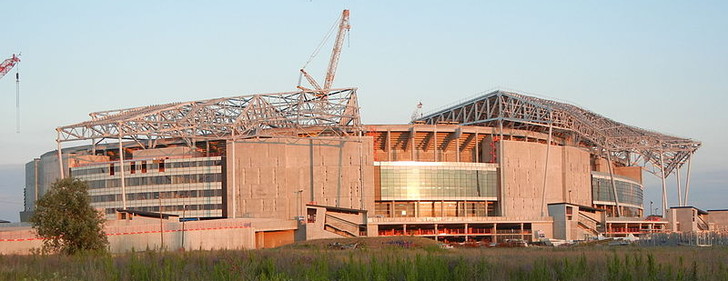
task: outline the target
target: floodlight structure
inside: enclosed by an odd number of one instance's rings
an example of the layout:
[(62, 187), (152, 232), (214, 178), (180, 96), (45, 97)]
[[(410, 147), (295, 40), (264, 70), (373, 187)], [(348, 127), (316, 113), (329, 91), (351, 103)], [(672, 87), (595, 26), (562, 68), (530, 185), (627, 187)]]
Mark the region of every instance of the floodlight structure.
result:
[[(491, 92), (443, 109), (433, 112), (413, 121), (413, 123), (438, 124), (442, 123), (500, 128), (505, 127), (540, 132), (571, 140), (591, 150), (594, 154), (603, 156), (611, 161), (619, 162), (627, 166), (642, 163), (645, 170), (661, 178), (663, 183), (663, 209), (667, 208), (666, 197), (665, 178), (674, 171), (679, 176), (679, 169), (685, 162), (689, 165), (691, 157), (701, 145), (699, 141), (671, 136), (623, 124), (582, 108), (569, 104), (534, 97), (510, 91), (496, 90)], [(685, 202), (690, 185), (686, 186)], [(684, 199), (679, 199), (681, 206)], [(688, 185), (690, 168), (688, 168)]]

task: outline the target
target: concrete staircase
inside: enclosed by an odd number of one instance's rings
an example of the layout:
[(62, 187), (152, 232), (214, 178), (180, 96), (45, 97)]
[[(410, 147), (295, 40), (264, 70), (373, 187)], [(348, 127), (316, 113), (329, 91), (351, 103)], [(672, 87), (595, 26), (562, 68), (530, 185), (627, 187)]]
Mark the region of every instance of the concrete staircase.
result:
[(594, 236), (598, 236), (603, 230), (603, 224), (598, 220), (592, 217), (581, 212), (579, 212), (578, 217), (578, 225), (580, 229), (589, 234)]
[(339, 235), (345, 237), (359, 237), (359, 225), (342, 218), (330, 214), (326, 214), (325, 218), (324, 229), (328, 231)]

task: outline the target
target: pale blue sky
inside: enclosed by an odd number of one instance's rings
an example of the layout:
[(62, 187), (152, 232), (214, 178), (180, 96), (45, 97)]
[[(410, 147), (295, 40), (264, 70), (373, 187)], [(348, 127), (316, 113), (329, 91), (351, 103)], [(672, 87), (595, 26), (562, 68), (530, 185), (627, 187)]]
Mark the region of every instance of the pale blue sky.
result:
[[(298, 71), (344, 8), (351, 9), (352, 31), (343, 52), (334, 86), (358, 86), (363, 120), (367, 123), (406, 123), (417, 102), (422, 101), (427, 111), (496, 87), (520, 90), (543, 97), (569, 102), (625, 123), (704, 142), (694, 161), (691, 203), (703, 208), (728, 208), (728, 125), (728, 1), (449, 1), (217, 1), (0, 1), (4, 19), (0, 31), (0, 59), (22, 50), (21, 77), (22, 133), (15, 134), (15, 84), (10, 74), (0, 81), (0, 166), (16, 171), (22, 164), (55, 147), (55, 127), (87, 120), (89, 112), (145, 105), (226, 96), (294, 90), (298, 77)], [(22, 181), (15, 173), (0, 182), (0, 203), (22, 199)], [(308, 68), (321, 81), (329, 55), (328, 45)], [(17, 220), (15, 212), (23, 205), (0, 206), (0, 219)], [(647, 180), (647, 200), (659, 201), (658, 180)], [(674, 179), (669, 187), (674, 194)]]

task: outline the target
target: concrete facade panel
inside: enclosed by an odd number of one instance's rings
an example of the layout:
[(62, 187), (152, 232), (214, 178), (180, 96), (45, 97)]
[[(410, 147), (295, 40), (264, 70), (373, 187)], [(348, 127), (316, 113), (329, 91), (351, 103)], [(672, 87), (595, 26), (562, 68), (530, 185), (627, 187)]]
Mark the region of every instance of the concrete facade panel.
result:
[[(502, 193), (504, 213), (508, 216), (515, 215), (529, 217), (537, 217), (542, 215), (544, 204), (566, 202), (588, 206), (592, 205), (591, 198), (590, 159), (588, 153), (577, 148), (552, 145), (549, 152), (548, 168), (546, 165), (546, 145), (539, 143), (511, 141), (503, 141), (503, 148), (504, 152), (501, 167), (507, 176), (503, 182), (505, 187)], [(547, 169), (545, 201), (543, 204), (544, 176)]]
[[(229, 155), (228, 159), (234, 159), (238, 163), (250, 163), (250, 165), (238, 165), (233, 168), (228, 160), (228, 170), (235, 169), (235, 184), (229, 184), (233, 182), (231, 173), (227, 174), (228, 188), (237, 188), (237, 201), (242, 203), (237, 206), (236, 216), (293, 219), (292, 214), (302, 213), (305, 203), (312, 201), (316, 204), (349, 208), (373, 208), (373, 200), (363, 205), (360, 196), (362, 188), (372, 189), (363, 193), (373, 194), (372, 161), (372, 138), (366, 137), (361, 141), (355, 137), (343, 139), (283, 139), (243, 140), (236, 142), (235, 156)], [(232, 201), (227, 201), (228, 208), (232, 211)], [(228, 143), (228, 154), (232, 151)]]

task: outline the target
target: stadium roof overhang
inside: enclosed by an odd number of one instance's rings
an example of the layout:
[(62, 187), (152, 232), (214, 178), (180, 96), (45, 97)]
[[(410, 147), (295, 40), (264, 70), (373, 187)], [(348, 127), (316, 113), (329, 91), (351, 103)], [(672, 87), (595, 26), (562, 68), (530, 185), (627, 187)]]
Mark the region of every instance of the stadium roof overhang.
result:
[(147, 106), (90, 113), (91, 120), (57, 128), (59, 143), (80, 140), (131, 139), (145, 146), (158, 139), (169, 138), (179, 138), (191, 143), (196, 140), (205, 140), (236, 139), (258, 137), (289, 136), (347, 135), (361, 131), (361, 124), (355, 87), (321, 91), (309, 90), (281, 93), (259, 94)]
[[(607, 156), (626, 165), (634, 165), (641, 162), (648, 171), (659, 176), (663, 172), (654, 168), (663, 167), (666, 175), (681, 167), (702, 144), (698, 141), (666, 135), (617, 122), (582, 108), (573, 105), (502, 90), (497, 90), (426, 115), (413, 121), (417, 123), (434, 124), (444, 123), (465, 125), (514, 128), (547, 133), (550, 129), (554, 135), (580, 144), (591, 149), (595, 154)], [(653, 169), (647, 169), (649, 163)]]

